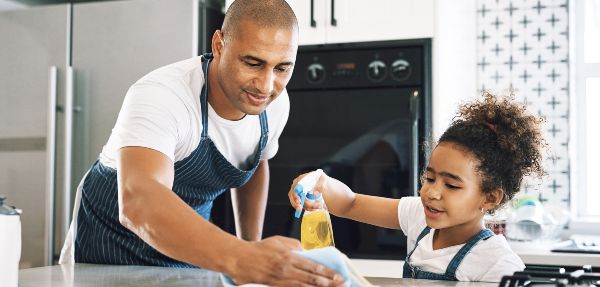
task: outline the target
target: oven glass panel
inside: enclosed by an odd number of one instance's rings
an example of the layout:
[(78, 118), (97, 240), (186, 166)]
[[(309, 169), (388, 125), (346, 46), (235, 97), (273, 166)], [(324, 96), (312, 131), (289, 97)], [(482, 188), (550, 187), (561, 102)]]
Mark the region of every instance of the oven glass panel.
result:
[[(395, 198), (413, 195), (410, 185), (411, 147), (411, 130), (413, 122), (410, 115), (409, 100), (413, 89), (380, 89), (317, 91), (289, 91), (291, 110), (287, 125), (280, 139), (278, 153), (270, 162), (271, 179), (270, 184), (269, 203), (264, 231), (265, 236), (283, 234), (299, 238), (299, 219), (295, 219), (287, 197), (292, 179), (303, 172), (321, 168), (329, 175), (338, 179), (345, 183), (358, 193)], [(405, 238), (401, 231), (384, 229), (332, 216), (334, 235), (337, 248), (352, 257), (404, 259), (405, 254)]]

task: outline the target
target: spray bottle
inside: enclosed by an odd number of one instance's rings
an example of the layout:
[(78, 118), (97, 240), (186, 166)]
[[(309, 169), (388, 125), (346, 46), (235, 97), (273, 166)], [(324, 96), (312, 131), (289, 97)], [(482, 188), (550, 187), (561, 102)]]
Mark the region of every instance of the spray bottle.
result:
[[(315, 186), (318, 180), (323, 173), (321, 169), (315, 171), (308, 174), (299, 181), (294, 190), (294, 191), (300, 198), (300, 206), (303, 207), (305, 200), (320, 202), (320, 208), (311, 211), (305, 210), (302, 218), (301, 227), (301, 242), (303, 249), (307, 250), (330, 246), (334, 246), (334, 242), (331, 219), (328, 211), (322, 196), (322, 194), (315, 195), (313, 192)], [(295, 215), (296, 219), (300, 217), (301, 211), (296, 210)]]

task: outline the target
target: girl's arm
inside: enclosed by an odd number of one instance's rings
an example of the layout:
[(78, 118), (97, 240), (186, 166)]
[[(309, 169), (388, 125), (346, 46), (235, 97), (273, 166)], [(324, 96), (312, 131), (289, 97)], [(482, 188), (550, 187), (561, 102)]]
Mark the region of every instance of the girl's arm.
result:
[[(347, 185), (342, 182), (323, 173), (320, 177), (314, 189), (314, 193), (322, 193), (328, 209), (334, 215), (382, 227), (396, 229), (400, 228), (398, 217), (398, 206), (400, 199), (391, 199), (354, 193)], [(288, 195), (292, 206), (299, 211), (300, 207), (300, 198), (294, 193), (294, 189), (297, 183), (304, 175), (302, 175), (295, 179)], [(319, 207), (317, 202), (313, 202), (305, 201), (304, 209), (311, 210)]]
[[(373, 225), (393, 229), (399, 229), (400, 227), (398, 213), (398, 207), (400, 199), (394, 199), (360, 194), (356, 194), (356, 196), (351, 207), (344, 213), (339, 214), (338, 216)], [(327, 203), (328, 207), (330, 204), (328, 201)]]

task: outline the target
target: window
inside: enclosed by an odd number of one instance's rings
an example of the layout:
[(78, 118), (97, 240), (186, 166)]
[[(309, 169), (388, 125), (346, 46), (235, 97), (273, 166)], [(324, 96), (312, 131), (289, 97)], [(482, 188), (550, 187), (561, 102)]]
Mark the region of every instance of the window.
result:
[(600, 222), (600, 209), (597, 204), (600, 200), (600, 184), (597, 180), (600, 169), (600, 152), (599, 148), (600, 140), (600, 0), (572, 0), (571, 30), (572, 40), (571, 56), (572, 70), (571, 87), (573, 114), (571, 114), (573, 126), (571, 130), (573, 153), (571, 165), (572, 191), (572, 212), (575, 217), (575, 221), (588, 221)]

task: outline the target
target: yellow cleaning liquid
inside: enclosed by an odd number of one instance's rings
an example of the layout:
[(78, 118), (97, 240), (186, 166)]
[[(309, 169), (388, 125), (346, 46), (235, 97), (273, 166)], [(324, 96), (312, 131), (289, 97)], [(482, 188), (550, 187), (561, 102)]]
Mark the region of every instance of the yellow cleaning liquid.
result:
[(331, 220), (329, 214), (326, 210), (321, 209), (313, 211), (305, 211), (301, 224), (301, 244), (303, 249), (307, 250), (324, 247), (334, 246), (334, 240)]

